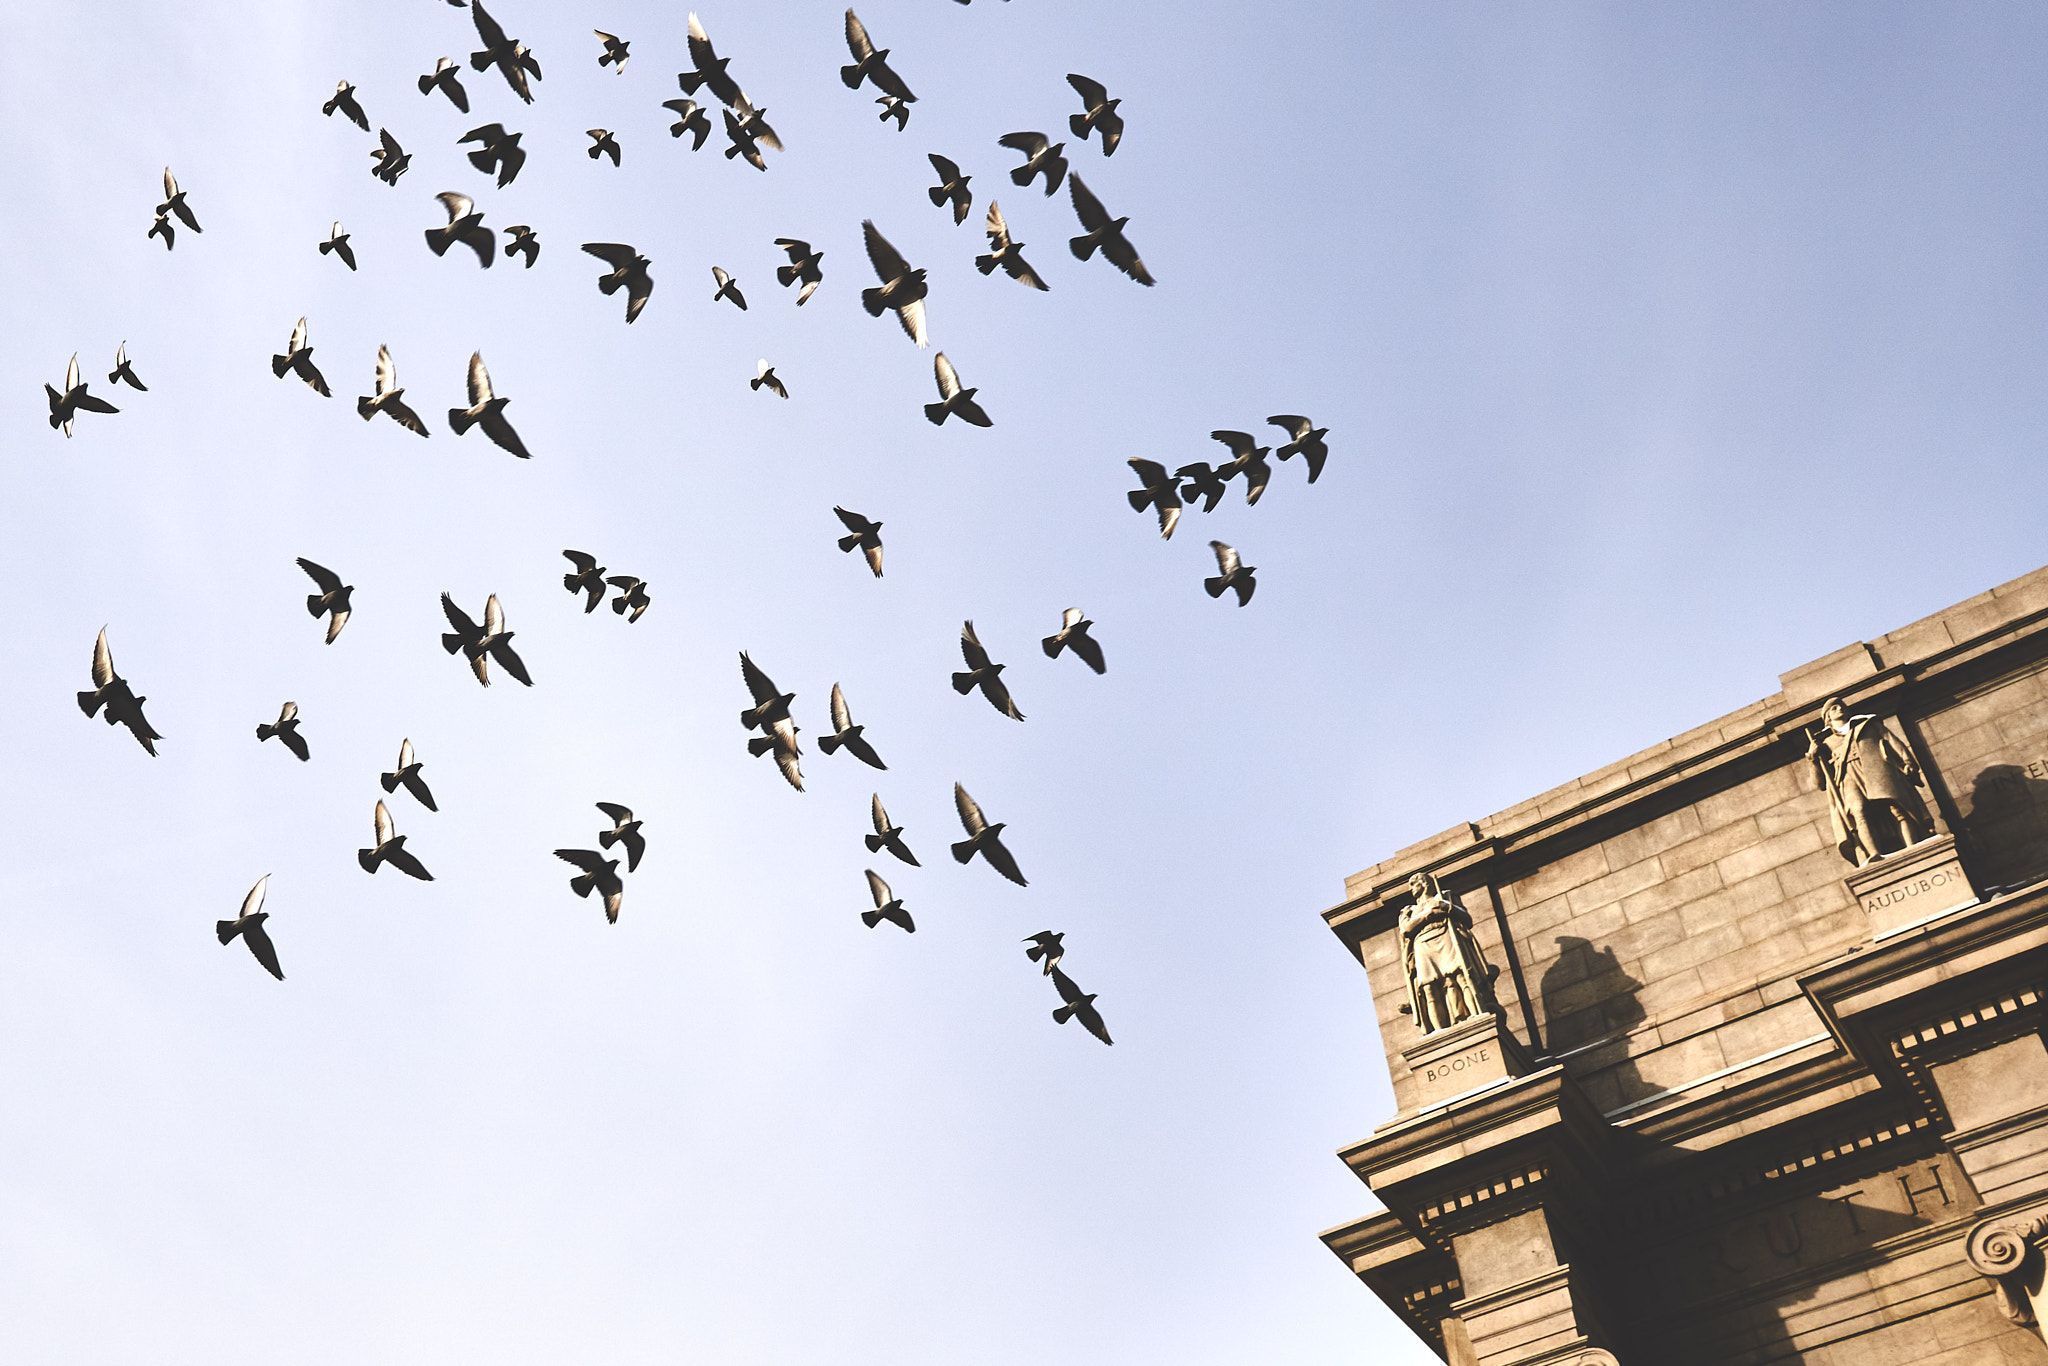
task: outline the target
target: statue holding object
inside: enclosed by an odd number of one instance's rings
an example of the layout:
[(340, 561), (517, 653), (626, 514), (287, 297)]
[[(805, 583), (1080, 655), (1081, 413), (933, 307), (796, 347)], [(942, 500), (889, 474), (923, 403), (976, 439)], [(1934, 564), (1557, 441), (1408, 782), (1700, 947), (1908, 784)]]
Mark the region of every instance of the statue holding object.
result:
[(1399, 929), (1409, 1000), (1407, 1008), (1424, 1034), (1434, 1033), (1483, 1014), (1498, 1013), (1492, 986), (1499, 969), (1488, 964), (1475, 938), (1470, 914), (1441, 889), (1434, 875), (1417, 872), (1407, 884), (1413, 901), (1400, 913)]
[(1807, 758), (1828, 798), (1835, 846), (1844, 859), (1859, 867), (1932, 837), (1933, 828), (1919, 790), (1925, 782), (1909, 749), (1874, 715), (1850, 715), (1841, 697), (1831, 697), (1823, 704), (1821, 729), (1808, 733)]

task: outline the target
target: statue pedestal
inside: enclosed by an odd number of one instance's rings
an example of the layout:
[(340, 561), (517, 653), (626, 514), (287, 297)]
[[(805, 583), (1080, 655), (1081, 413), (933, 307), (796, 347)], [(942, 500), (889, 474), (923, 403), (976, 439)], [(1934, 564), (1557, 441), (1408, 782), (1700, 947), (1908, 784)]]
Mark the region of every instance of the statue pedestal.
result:
[(1926, 840), (1876, 860), (1846, 875), (1845, 883), (1869, 916), (1874, 939), (1880, 940), (1976, 904), (1978, 897), (1958, 857), (1952, 834)]
[(1429, 1035), (1401, 1053), (1415, 1084), (1410, 1112), (1428, 1109), (1495, 1081), (1526, 1074), (1529, 1062), (1522, 1047), (1503, 1027), (1498, 1014), (1486, 1013)]

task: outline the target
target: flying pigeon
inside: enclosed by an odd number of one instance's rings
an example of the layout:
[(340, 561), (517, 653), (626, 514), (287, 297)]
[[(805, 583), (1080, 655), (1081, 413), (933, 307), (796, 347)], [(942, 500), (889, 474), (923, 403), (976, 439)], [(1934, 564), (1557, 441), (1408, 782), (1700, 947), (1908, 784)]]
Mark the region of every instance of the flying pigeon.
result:
[(303, 557), (298, 557), (295, 562), (315, 583), (319, 591), (306, 597), (307, 610), (311, 616), (331, 615), (324, 643), (331, 645), (338, 636), (350, 615), (353, 585), (344, 585), (339, 576), (332, 571)]
[(1033, 946), (1026, 950), (1028, 960), (1042, 963), (1042, 973), (1048, 976), (1063, 957), (1063, 934), (1050, 931), (1041, 931), (1022, 941)]
[(479, 427), (487, 437), (503, 449), (522, 459), (531, 458), (519, 437), (502, 412), (510, 399), (494, 396), (489, 375), (478, 353), (473, 353), (467, 371), (467, 389), (470, 405), (467, 409), (453, 408), (449, 410), (449, 424), (457, 436), (465, 433), (472, 425)]
[(95, 716), (104, 706), (106, 723), (110, 726), (124, 724), (152, 757), (156, 757), (154, 742), (163, 737), (152, 729), (141, 710), (148, 698), (136, 696), (126, 681), (115, 672), (104, 626), (96, 639), (91, 667), (91, 677), (96, 689), (77, 693), (78, 704), (88, 718)]
[(146, 235), (146, 239), (162, 237), (167, 251), (174, 250), (175, 240), (175, 229), (166, 213), (159, 211), (154, 216), (151, 227)]
[(260, 965), (278, 980), (284, 980), (274, 946), (263, 926), (269, 915), (260, 909), (264, 903), (268, 878), (266, 873), (246, 895), (236, 919), (216, 921), (216, 934), (224, 947), (240, 936)]
[(1070, 239), (1070, 249), (1077, 260), (1088, 261), (1099, 245), (1107, 261), (1141, 285), (1151, 286), (1156, 282), (1146, 269), (1135, 248), (1122, 233), (1128, 217), (1113, 219), (1076, 174), (1071, 178), (1070, 195), (1081, 225), (1088, 230), (1084, 235)]
[(52, 429), (61, 429), (68, 440), (72, 434), (72, 426), (77, 412), (85, 411), (109, 414), (118, 413), (118, 409), (104, 400), (88, 394), (88, 384), (80, 379), (76, 353), (68, 364), (65, 390), (61, 394), (54, 388), (46, 384), (45, 389), (50, 410), (49, 423)]
[(857, 547), (862, 550), (874, 577), (883, 577), (883, 544), (879, 535), (883, 523), (870, 520), (863, 515), (835, 505), (833, 511), (850, 533), (838, 539), (838, 546), (843, 553), (850, 553)]
[(1070, 73), (1066, 80), (1080, 96), (1084, 107), (1083, 113), (1069, 116), (1069, 125), (1074, 137), (1085, 141), (1093, 130), (1100, 130), (1102, 148), (1105, 158), (1114, 154), (1123, 132), (1124, 122), (1116, 110), (1121, 101), (1109, 98), (1105, 87), (1088, 77)]
[(517, 681), (528, 687), (532, 687), (532, 681), (522, 660), (509, 644), (515, 633), (505, 630), (502, 610), (494, 593), (487, 599), (483, 625), (479, 627), (444, 591), (441, 597), (444, 613), (454, 630), (441, 636), (444, 649), (451, 655), (461, 652), (467, 659), (482, 686), (490, 686), (488, 660), (494, 660)]
[(961, 387), (957, 374), (943, 352), (935, 353), (934, 367), (936, 382), (942, 401), (923, 405), (928, 420), (935, 425), (942, 425), (948, 416), (958, 416), (963, 422), (986, 428), (993, 425), (985, 412), (973, 399), (978, 389)]
[(783, 776), (798, 791), (803, 791), (802, 776), (798, 767), (800, 751), (795, 738), (798, 732), (788, 709), (795, 695), (780, 693), (770, 678), (742, 651), (740, 655), (743, 677), (756, 704), (740, 713), (742, 728), (760, 730), (762, 735), (748, 741), (748, 752), (755, 757), (773, 751)]
[(501, 230), (512, 239), (502, 249), (507, 259), (515, 255), (524, 255), (526, 269), (531, 269), (537, 261), (541, 249), (537, 236), (529, 225), (509, 226)]
[(723, 112), (723, 119), (730, 145), (725, 149), (724, 156), (729, 160), (741, 156), (757, 169), (766, 171), (766, 163), (757, 138), (748, 130), (745, 124), (729, 109)]
[(1329, 429), (1315, 427), (1309, 418), (1300, 415), (1282, 414), (1270, 416), (1267, 423), (1285, 429), (1293, 439), (1273, 453), (1283, 462), (1298, 454), (1302, 455), (1308, 468), (1308, 481), (1311, 485), (1317, 480), (1328, 457), (1328, 449), (1323, 440)]
[(411, 158), (387, 129), (379, 128), (380, 145), (369, 153), (377, 164), (373, 169), (373, 175), (393, 187), (409, 167)]
[(147, 388), (134, 373), (125, 353), (125, 339), (117, 349), (115, 368), (107, 374), (110, 388), (124, 381), (138, 391), (146, 392)]
[(1095, 994), (1084, 994), (1079, 986), (1056, 967), (1049, 974), (1065, 1004), (1052, 1011), (1055, 1023), (1064, 1023), (1071, 1018), (1077, 1018), (1088, 1031), (1107, 1045), (1114, 1043), (1093, 1003), (1096, 999)]
[(298, 731), (300, 720), (296, 703), (288, 700), (283, 705), (276, 723), (259, 723), (256, 728), (256, 735), (260, 742), (276, 737), (303, 762), (310, 759), (308, 744)]
[(394, 793), (401, 785), (430, 811), (439, 811), (432, 794), (420, 774), (422, 763), (416, 759), (410, 741), (408, 737), (401, 742), (396, 771), (380, 774), (379, 782), (387, 793)]
[(1245, 432), (1230, 430), (1215, 430), (1210, 434), (1213, 439), (1227, 445), (1235, 458), (1230, 464), (1219, 469), (1218, 477), (1225, 482), (1240, 475), (1246, 480), (1246, 505), (1255, 504), (1271, 482), (1272, 470), (1265, 458), (1270, 448), (1257, 445), (1254, 438)]
[(797, 239), (775, 239), (775, 245), (784, 249), (789, 258), (789, 264), (777, 267), (777, 281), (786, 288), (802, 280), (804, 286), (798, 295), (797, 303), (800, 307), (815, 291), (822, 279), (821, 267), (822, 253), (813, 251), (808, 243)]
[(1042, 640), (1042, 648), (1048, 658), (1058, 658), (1062, 650), (1069, 649), (1099, 676), (1107, 671), (1101, 646), (1089, 632), (1094, 622), (1085, 619), (1082, 609), (1071, 607), (1064, 610), (1060, 630)]
[(969, 839), (951, 845), (952, 854), (958, 864), (967, 864), (977, 852), (1001, 875), (1020, 886), (1028, 885), (1010, 852), (1000, 841), (1000, 832), (1007, 827), (1002, 823), (988, 824), (972, 797), (956, 782), (954, 790), (956, 810)]
[(337, 82), (335, 94), (322, 104), (322, 114), (330, 117), (338, 110), (363, 131), (368, 132), (370, 127), (367, 117), (354, 95), (355, 87), (346, 80)]
[(628, 872), (635, 871), (645, 851), (645, 841), (641, 832), (643, 822), (636, 818), (630, 808), (615, 803), (599, 802), (595, 804), (603, 814), (614, 822), (613, 829), (599, 832), (598, 839), (601, 847), (608, 850), (615, 844), (623, 844), (627, 854)]
[(458, 147), (473, 142), (479, 143), (478, 149), (467, 153), (468, 159), (475, 168), (488, 174), (495, 171), (497, 187), (504, 188), (515, 180), (528, 154), (519, 144), (523, 134), (507, 132), (500, 123), (490, 123), (471, 130), (458, 141)]
[(986, 700), (999, 712), (1020, 722), (1025, 719), (999, 676), (1006, 665), (994, 664), (979, 641), (971, 620), (964, 623), (960, 641), (961, 649), (968, 671), (952, 673), (952, 687), (963, 697), (979, 687)]
[(493, 232), (482, 224), (482, 213), (475, 211), (473, 201), (457, 192), (449, 191), (436, 196), (446, 210), (448, 221), (445, 225), (424, 231), (425, 241), (437, 257), (444, 255), (450, 246), (459, 241), (474, 250), (481, 268), (492, 266), (495, 253), (495, 238)]
[(739, 87), (726, 72), (730, 59), (718, 59), (712, 43), (695, 14), (691, 13), (688, 18), (688, 49), (696, 66), (692, 71), (681, 73), (676, 77), (684, 95), (694, 95), (701, 86), (707, 86), (711, 94), (728, 106), (745, 97)]
[(1255, 568), (1242, 564), (1238, 554), (1234, 548), (1220, 541), (1211, 541), (1210, 545), (1217, 559), (1220, 575), (1204, 579), (1205, 591), (1214, 599), (1228, 589), (1236, 593), (1240, 607), (1249, 603), (1256, 589)]
[(662, 107), (677, 114), (677, 121), (670, 126), (672, 138), (681, 138), (686, 132), (693, 133), (692, 151), (700, 151), (712, 130), (708, 113), (692, 99), (677, 99), (663, 102)]
[(543, 78), (539, 64), (521, 42), (507, 38), (501, 26), (487, 14), (479, 0), (471, 0), (472, 17), (485, 50), (472, 53), (470, 60), (473, 69), (481, 73), (495, 64), (513, 91), (527, 104), (534, 99), (527, 79), (529, 74), (536, 80)]
[(288, 372), (295, 373), (318, 394), (324, 397), (331, 397), (331, 392), (324, 378), (312, 361), (313, 348), (307, 344), (307, 320), (302, 316), (294, 328), (285, 353), (273, 355), (271, 366), (275, 376), (281, 379)]
[(888, 768), (863, 735), (864, 727), (853, 723), (840, 686), (836, 681), (832, 690), (830, 706), (834, 734), (823, 736), (817, 741), (821, 751), (829, 755), (842, 746), (852, 755), (869, 766), (881, 770)]
[(928, 154), (928, 158), (940, 180), (940, 184), (928, 188), (927, 193), (934, 206), (942, 207), (950, 200), (953, 206), (953, 218), (956, 225), (964, 221), (971, 210), (973, 196), (968, 187), (972, 177), (962, 174), (957, 164), (939, 154)]
[(893, 856), (912, 866), (921, 866), (902, 839), (903, 828), (893, 825), (877, 793), (871, 797), (871, 818), (875, 832), (862, 837), (870, 853), (879, 852), (886, 848)]
[(877, 98), (876, 103), (883, 107), (877, 119), (885, 123), (893, 119), (897, 122), (899, 132), (907, 131), (907, 123), (911, 112), (908, 103), (893, 95), (885, 95)]
[(451, 58), (443, 56), (438, 61), (434, 72), (417, 77), (417, 86), (422, 96), (429, 96), (438, 88), (459, 111), (466, 114), (470, 112), (468, 96), (459, 79), (460, 64)]
[(583, 870), (571, 879), (570, 888), (580, 897), (586, 898), (596, 889), (602, 897), (608, 923), (616, 923), (622, 901), (623, 889), (617, 873), (618, 859), (607, 860), (595, 851), (567, 848), (554, 850), (555, 856)]
[(1064, 144), (1051, 144), (1043, 133), (1034, 131), (1012, 132), (998, 139), (998, 145), (1024, 153), (1026, 161), (1009, 173), (1015, 186), (1026, 187), (1041, 173), (1044, 177), (1044, 193), (1048, 197), (1054, 194), (1067, 174), (1068, 160), (1062, 155)]
[(350, 235), (342, 230), (342, 226), (337, 220), (332, 226), (329, 239), (317, 244), (321, 255), (334, 254), (352, 271), (357, 270), (357, 263), (350, 241)]
[(648, 274), (649, 260), (629, 245), (597, 242), (582, 244), (582, 251), (603, 260), (614, 269), (598, 278), (600, 292), (608, 296), (624, 288), (627, 294), (626, 322), (630, 324), (638, 317), (651, 293), (653, 282)]
[(386, 346), (380, 345), (376, 367), (374, 396), (358, 396), (357, 411), (364, 421), (370, 421), (377, 413), (382, 412), (393, 418), (398, 424), (424, 437), (430, 436), (421, 419), (402, 400), (404, 389), (397, 384), (395, 365)]
[(1205, 514), (1213, 511), (1227, 493), (1229, 473), (1211, 467), (1208, 462), (1195, 462), (1178, 468), (1174, 477), (1182, 482), (1180, 493), (1185, 504), (1192, 505), (1199, 501)]
[(564, 586), (572, 596), (585, 592), (589, 596), (584, 609), (586, 614), (595, 611), (602, 601), (606, 592), (604, 577), (607, 568), (598, 564), (595, 557), (580, 551), (565, 549), (562, 553), (575, 566), (573, 571), (563, 575)]
[(628, 624), (636, 623), (647, 609), (651, 602), (645, 581), (633, 576), (613, 576), (606, 581), (620, 591), (612, 601), (612, 608), (616, 614), (626, 617)]
[(1139, 489), (1128, 491), (1127, 497), (1134, 511), (1142, 512), (1149, 506), (1156, 507), (1162, 539), (1170, 539), (1181, 512), (1182, 503), (1178, 493), (1178, 478), (1168, 476), (1163, 465), (1151, 460), (1132, 458), (1125, 462), (1137, 473), (1142, 485)]
[(900, 254), (876, 229), (871, 220), (864, 220), (863, 228), (867, 254), (882, 284), (880, 288), (863, 289), (861, 297), (864, 308), (872, 316), (879, 317), (885, 310), (894, 309), (905, 333), (921, 348), (927, 345), (924, 301), (928, 292), (924, 269), (912, 269)]
[(864, 870), (874, 902), (874, 909), (861, 912), (862, 922), (870, 929), (875, 928), (884, 919), (899, 926), (907, 932), (915, 932), (913, 919), (885, 881), (872, 870)]
[(595, 161), (606, 155), (610, 156), (616, 168), (622, 164), (622, 152), (616, 137), (610, 130), (603, 128), (594, 128), (586, 131), (593, 145), (586, 150), (589, 158)]
[(714, 303), (722, 299), (729, 301), (742, 311), (747, 311), (746, 301), (734, 278), (718, 266), (712, 266), (711, 270), (717, 287), (712, 299)]
[(987, 275), (1000, 266), (1011, 278), (1043, 292), (1049, 288), (1020, 254), (1024, 243), (1012, 240), (997, 202), (991, 200), (985, 226), (991, 250), (975, 258), (975, 264), (980, 273)]
[(192, 231), (198, 233), (203, 232), (186, 200), (186, 194), (179, 187), (169, 168), (165, 166), (163, 178), (165, 201), (156, 208), (157, 215), (172, 213)]
[(786, 386), (776, 373), (774, 367), (762, 358), (757, 361), (757, 376), (749, 380), (749, 387), (757, 392), (764, 387), (786, 400), (789, 396)]
[(602, 67), (608, 64), (613, 65), (615, 74), (623, 74), (628, 58), (629, 41), (620, 39), (613, 35), (600, 30), (592, 30), (603, 44), (603, 50), (597, 59), (597, 64)]
[(406, 836), (395, 834), (393, 822), (383, 800), (376, 803), (374, 815), (374, 847), (358, 849), (358, 861), (363, 870), (374, 875), (380, 866), (387, 863), (402, 873), (423, 881), (433, 881), (433, 877), (414, 855), (404, 848)]
[(854, 11), (849, 8), (845, 15), (845, 38), (854, 62), (841, 68), (841, 80), (851, 90), (857, 90), (864, 81), (869, 81), (880, 91), (906, 104), (914, 102), (917, 98), (888, 64), (889, 49), (876, 49)]
[(782, 151), (784, 147), (777, 133), (765, 119), (766, 107), (754, 107), (743, 94), (733, 105), (733, 112), (736, 120), (745, 134), (759, 144), (773, 150)]

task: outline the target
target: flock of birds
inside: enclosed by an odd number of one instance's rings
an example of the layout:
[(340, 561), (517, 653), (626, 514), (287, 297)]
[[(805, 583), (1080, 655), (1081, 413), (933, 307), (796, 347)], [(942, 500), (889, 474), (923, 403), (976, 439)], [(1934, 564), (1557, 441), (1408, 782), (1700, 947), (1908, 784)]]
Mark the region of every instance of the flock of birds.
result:
[[(1302, 456), (1312, 485), (1327, 461), (1326, 431), (1298, 414), (1269, 417), (1290, 439), (1275, 452), (1240, 430), (1211, 432), (1231, 453), (1227, 462), (1193, 462), (1170, 473), (1156, 460), (1129, 459), (1141, 485), (1126, 496), (1134, 511), (1155, 511), (1162, 537), (1170, 539), (1185, 506), (1214, 511), (1234, 479), (1243, 478), (1247, 505), (1257, 503), (1273, 477), (1267, 455)], [(762, 170), (783, 141), (735, 80), (693, 13), (687, 43), (695, 68), (677, 75), (683, 97), (662, 104), (676, 116), (670, 135), (701, 151), (714, 128), (698, 93), (718, 101), (728, 144), (723, 155)], [(1083, 232), (1069, 240), (1070, 253), (1084, 263), (1097, 253), (1139, 285), (1156, 283), (1124, 229), (1070, 167), (1063, 144), (1028, 130), (998, 141), (1025, 159), (1008, 174), (1020, 190), (1040, 181), (1048, 198), (1064, 183)], [(608, 922), (617, 923), (624, 891), (614, 844), (635, 872), (646, 849), (641, 822), (626, 805), (599, 802), (611, 827), (597, 833), (598, 849), (561, 848), (554, 854), (577, 869), (569, 884), (578, 897), (601, 895)], [(890, 312), (917, 347), (927, 347), (926, 280), (869, 220), (862, 223), (866, 253), (879, 283), (861, 290), (861, 306), (874, 318)], [(750, 755), (771, 755), (790, 787), (804, 790), (792, 701), (743, 650), (740, 673), (753, 702), (739, 713)], [(444, 651), (464, 658), (481, 685), (490, 687), (490, 664), (529, 688), (533, 686), (495, 593), (488, 597), (480, 624), (444, 592)], [(844, 33), (852, 62), (839, 70), (847, 89), (875, 88), (882, 121), (905, 131), (917, 97), (849, 8)], [(94, 644), (90, 690), (77, 694), (82, 712), (128, 729), (153, 757), (157, 740), (139, 697), (115, 669), (104, 627)], [(468, 58), (475, 73), (497, 70), (513, 93), (530, 105), (540, 63), (475, 0), (447, 0), (468, 10), (483, 47)], [(614, 588), (613, 612), (635, 623), (651, 604), (644, 580), (609, 573), (590, 553), (568, 548), (564, 588), (593, 613)], [(477, 352), (467, 371), (468, 405), (448, 411), (448, 425), (458, 436), (473, 428), (519, 459), (530, 458)], [(950, 845), (958, 864), (980, 859), (1018, 886), (1028, 885), (1015, 857), (972, 796), (956, 782), (953, 799), (966, 838)], [(637, 319), (654, 291), (649, 259), (628, 243), (588, 242), (581, 249), (610, 267), (596, 282), (604, 295), (626, 294), (625, 322)], [(448, 220), (423, 232), (436, 257), (459, 243), (487, 269), (497, 254), (496, 237), (469, 196), (447, 190), (437, 195)], [(1075, 1019), (1105, 1044), (1112, 1041), (1094, 1002), (1062, 969), (1063, 935), (1044, 930), (1024, 941), (1061, 998), (1055, 1021)], [(1022, 723), (1024, 716), (970, 620), (959, 638), (965, 669), (951, 676), (956, 693), (980, 693), (996, 712)], [(1068, 119), (1075, 139), (1097, 138), (1104, 158), (1115, 154), (1126, 128), (1115, 98), (1088, 76), (1068, 75), (1084, 107)], [(473, 166), (507, 187), (527, 161), (520, 134), (492, 121), (458, 139)], [(974, 259), (984, 277), (998, 270), (1033, 290), (1048, 290), (992, 199), (983, 225), (990, 249)], [(264, 969), (282, 980), (276, 948), (265, 928), (267, 875), (248, 892), (236, 919), (216, 922), (222, 945), (241, 939)], [(943, 352), (935, 352), (936, 402), (923, 405), (927, 420), (990, 427), (992, 420)], [(423, 438), (431, 433), (405, 399), (390, 351), (379, 346), (373, 394), (358, 397), (357, 412), (367, 423), (380, 413)], [(379, 799), (373, 813), (374, 844), (357, 852), (366, 873), (387, 865), (418, 880), (433, 880)], [(817, 742), (827, 756), (842, 751), (877, 771), (887, 768), (835, 682), (829, 699), (832, 730)], [(318, 589), (305, 599), (309, 615), (327, 618), (325, 643), (334, 644), (350, 616), (352, 587), (320, 563), (296, 561)], [(119, 412), (81, 380), (74, 354), (61, 392), (46, 384), (50, 425), (70, 437), (77, 414)], [(1059, 629), (1040, 643), (1049, 659), (1070, 651), (1097, 675), (1107, 672), (1103, 651), (1081, 609), (1067, 608)], [(777, 238), (787, 260), (775, 277), (804, 306), (823, 282), (822, 255), (801, 238)], [(301, 318), (270, 367), (277, 378), (294, 375), (321, 397), (332, 397)], [(972, 177), (944, 155), (928, 155), (938, 182), (927, 195), (959, 225), (973, 212)], [(178, 228), (203, 231), (184, 191), (166, 167), (163, 196), (146, 236), (174, 249)], [(882, 522), (836, 506), (842, 552), (859, 550), (875, 578), (883, 576)], [(1256, 590), (1255, 569), (1222, 541), (1211, 541), (1219, 572), (1203, 582), (1211, 598), (1231, 591), (1246, 606)], [(408, 737), (380, 786), (394, 798), (400, 786), (430, 813), (438, 810)], [(459, 61), (445, 56), (416, 82), (423, 97), (440, 93), (461, 113), (471, 111)], [(869, 929), (885, 921), (914, 933), (914, 918), (880, 875), (867, 869), (873, 907), (860, 913)], [(875, 793), (867, 849), (921, 866)], [(296, 704), (287, 700), (276, 721), (256, 726), (259, 743), (274, 738), (304, 762), (311, 758)], [(395, 187), (412, 158), (386, 128), (370, 153), (375, 178)], [(370, 132), (371, 121), (345, 79), (321, 108)], [(531, 225), (506, 226), (504, 252), (534, 267), (542, 246)], [(631, 43), (597, 29), (599, 66), (624, 74)], [(354, 271), (359, 267), (349, 235), (337, 220), (318, 250)], [(622, 166), (623, 149), (611, 129), (591, 128), (588, 156)], [(749, 307), (737, 278), (713, 264), (714, 301)], [(146, 393), (121, 344), (107, 382)], [(788, 387), (764, 358), (749, 386), (788, 399)]]

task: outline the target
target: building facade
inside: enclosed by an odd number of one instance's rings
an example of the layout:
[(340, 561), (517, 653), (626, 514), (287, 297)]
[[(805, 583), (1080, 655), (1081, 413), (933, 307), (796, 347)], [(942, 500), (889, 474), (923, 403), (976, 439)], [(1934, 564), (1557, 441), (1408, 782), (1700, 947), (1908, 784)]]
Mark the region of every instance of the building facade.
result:
[(1399, 1113), (1340, 1155), (1386, 1208), (1322, 1239), (1412, 1330), (1454, 1366), (1706, 1366), (2048, 1363), (2042, 1248), (2048, 1238), (2048, 568), (1876, 640), (1852, 645), (1781, 676), (1782, 692), (1494, 816), (1444, 832), (1346, 880), (1346, 899), (1324, 918), (1366, 970)]

